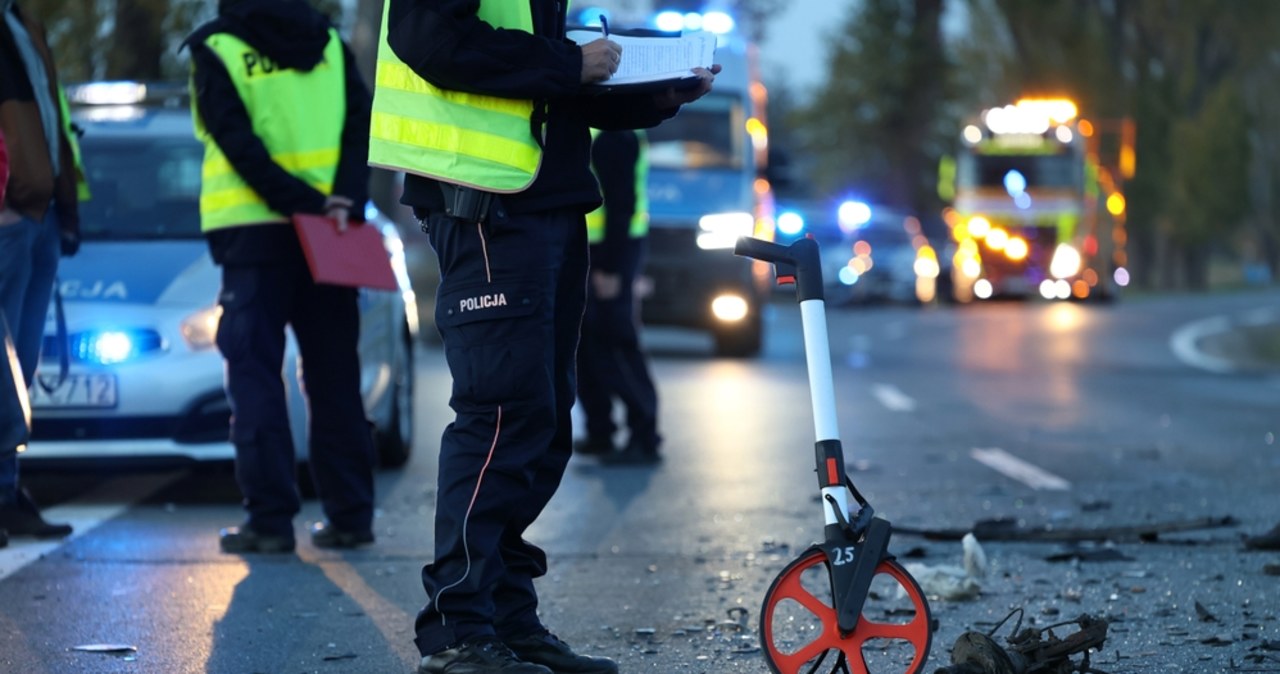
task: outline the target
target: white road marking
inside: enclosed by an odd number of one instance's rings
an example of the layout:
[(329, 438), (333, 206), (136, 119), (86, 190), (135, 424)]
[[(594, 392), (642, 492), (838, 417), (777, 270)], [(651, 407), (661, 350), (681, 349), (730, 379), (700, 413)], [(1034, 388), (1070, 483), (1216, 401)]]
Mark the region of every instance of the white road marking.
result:
[(1230, 360), (1202, 352), (1199, 346), (1200, 341), (1208, 336), (1228, 331), (1232, 327), (1230, 322), (1226, 316), (1215, 316), (1190, 323), (1177, 329), (1169, 338), (1169, 345), (1176, 357), (1187, 365), (1216, 373), (1230, 373), (1235, 369)]
[(74, 528), (73, 534), (67, 538), (52, 540), (39, 540), (28, 538), (11, 538), (8, 547), (0, 549), (0, 581), (56, 549), (68, 541), (86, 534), (101, 524), (121, 514), (135, 503), (144, 499), (183, 475), (185, 471), (168, 473), (138, 475), (109, 480), (77, 499), (54, 507), (43, 509), (42, 513), (48, 521), (70, 523)]
[(1070, 482), (1010, 454), (999, 448), (975, 448), (971, 450), (972, 458), (1006, 476), (1023, 483), (1035, 490), (1069, 490), (1071, 486)]
[(913, 412), (916, 408), (916, 401), (896, 387), (889, 384), (878, 383), (871, 386), (871, 392), (877, 400), (889, 410), (897, 412)]

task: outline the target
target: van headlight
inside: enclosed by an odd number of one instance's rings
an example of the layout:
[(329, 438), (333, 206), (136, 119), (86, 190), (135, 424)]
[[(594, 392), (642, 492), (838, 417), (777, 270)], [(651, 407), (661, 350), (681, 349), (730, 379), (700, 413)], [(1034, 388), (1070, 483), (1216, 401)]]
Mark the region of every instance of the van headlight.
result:
[(219, 305), (214, 305), (185, 317), (180, 324), (180, 331), (188, 346), (194, 351), (199, 351), (211, 348), (215, 346), (216, 335), (223, 308)]
[(705, 215), (700, 218), (699, 225), (702, 231), (698, 233), (697, 242), (698, 247), (705, 250), (724, 249), (729, 249), (734, 247), (739, 237), (752, 235), (754, 228), (754, 217), (748, 212), (731, 212)]
[(1061, 279), (1074, 276), (1080, 272), (1082, 265), (1082, 259), (1078, 250), (1069, 244), (1059, 244), (1055, 250), (1049, 269), (1051, 275), (1055, 278)]

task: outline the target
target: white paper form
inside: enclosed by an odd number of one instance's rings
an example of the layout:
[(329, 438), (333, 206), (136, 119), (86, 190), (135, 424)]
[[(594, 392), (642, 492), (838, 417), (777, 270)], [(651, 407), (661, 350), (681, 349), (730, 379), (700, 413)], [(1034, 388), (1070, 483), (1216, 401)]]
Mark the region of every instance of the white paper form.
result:
[[(715, 34), (707, 32), (693, 32), (675, 36), (634, 36), (611, 34), (608, 39), (618, 43), (622, 48), (622, 56), (617, 73), (600, 84), (619, 85), (654, 82), (693, 76), (690, 71), (696, 67), (710, 68), (713, 63), (717, 38)], [(570, 31), (567, 36), (579, 44), (585, 44), (601, 37), (600, 33), (592, 31)]]

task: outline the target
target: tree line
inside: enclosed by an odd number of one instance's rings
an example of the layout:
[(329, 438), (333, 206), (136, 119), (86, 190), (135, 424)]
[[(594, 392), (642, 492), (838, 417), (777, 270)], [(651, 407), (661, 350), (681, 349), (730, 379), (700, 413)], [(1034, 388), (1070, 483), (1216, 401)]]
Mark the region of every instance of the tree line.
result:
[[(809, 100), (796, 104), (782, 82), (769, 82), (777, 108), (769, 114), (776, 146), (785, 146), (793, 159), (792, 185), (805, 185), (813, 196), (832, 196), (853, 185), (869, 197), (934, 221), (942, 206), (936, 189), (938, 159), (954, 150), (961, 122), (978, 110), (1038, 92), (1070, 95), (1090, 118), (1132, 120), (1136, 131), (1137, 173), (1125, 183), (1131, 268), (1139, 286), (1204, 288), (1215, 255), (1276, 270), (1280, 259), (1280, 86), (1280, 2), (1259, 0), (851, 0), (845, 22), (827, 33), (826, 81)], [(185, 79), (188, 62), (177, 46), (192, 28), (213, 15), (215, 3), (204, 0), (22, 0), (23, 7), (45, 21), (63, 80), (116, 79)], [(372, 75), (382, 0), (311, 0), (345, 30), (367, 79)], [(782, 0), (738, 0), (760, 38)], [(694, 7), (694, 0), (671, 0), (672, 5)]]
[(1280, 258), (1280, 92), (1280, 3), (1259, 0), (860, 0), (852, 4), (844, 24), (830, 34), (826, 84), (805, 104), (785, 113), (800, 155), (807, 159), (807, 176), (818, 194), (831, 194), (853, 183), (876, 199), (924, 216), (940, 212), (936, 170), (938, 159), (956, 147), (962, 122), (981, 109), (1005, 104), (1025, 95), (1065, 95), (1077, 101), (1084, 116), (1105, 120), (1130, 120), (1135, 128), (1136, 172), (1125, 184), (1130, 268), (1141, 287), (1206, 288), (1214, 258), (1276, 271)]

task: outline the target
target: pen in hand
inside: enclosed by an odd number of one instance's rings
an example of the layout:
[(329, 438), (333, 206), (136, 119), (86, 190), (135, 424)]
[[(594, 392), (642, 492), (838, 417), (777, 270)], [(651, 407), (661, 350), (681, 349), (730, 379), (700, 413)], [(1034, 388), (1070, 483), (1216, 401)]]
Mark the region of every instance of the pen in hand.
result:
[(603, 14), (599, 16), (602, 30), (602, 34), (605, 39), (609, 39), (609, 28), (607, 18)]

